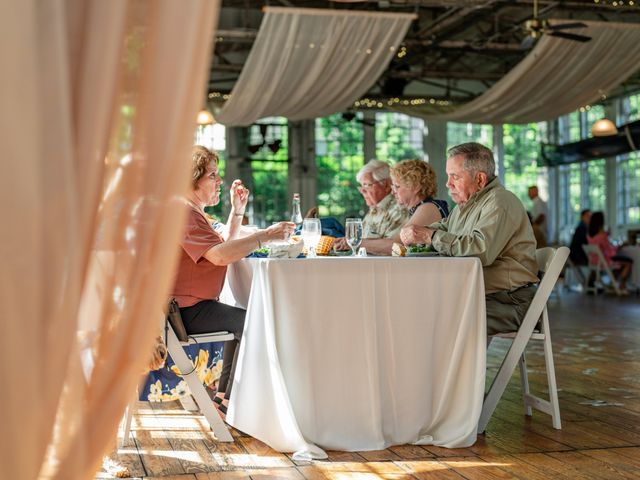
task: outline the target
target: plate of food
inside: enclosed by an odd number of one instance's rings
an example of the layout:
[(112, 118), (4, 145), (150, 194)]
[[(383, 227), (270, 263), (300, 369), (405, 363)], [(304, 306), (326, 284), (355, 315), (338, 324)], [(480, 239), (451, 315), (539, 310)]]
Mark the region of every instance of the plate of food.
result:
[(432, 246), (420, 245), (415, 245), (405, 246), (394, 242), (392, 249), (392, 255), (395, 256), (419, 257), (432, 256), (436, 256), (440, 254), (434, 250)]

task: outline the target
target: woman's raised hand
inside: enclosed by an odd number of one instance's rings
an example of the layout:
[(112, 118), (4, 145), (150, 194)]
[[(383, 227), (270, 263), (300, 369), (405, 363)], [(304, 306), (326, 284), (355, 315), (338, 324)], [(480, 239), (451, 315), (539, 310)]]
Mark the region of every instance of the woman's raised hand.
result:
[(243, 184), (241, 180), (237, 179), (233, 181), (230, 190), (230, 194), (232, 207), (235, 212), (244, 213), (249, 197), (250, 192)]

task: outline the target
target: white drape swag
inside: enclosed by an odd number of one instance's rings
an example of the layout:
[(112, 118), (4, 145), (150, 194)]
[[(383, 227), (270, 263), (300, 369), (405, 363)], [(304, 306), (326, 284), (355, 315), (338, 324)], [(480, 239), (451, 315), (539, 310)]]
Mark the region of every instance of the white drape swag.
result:
[(175, 199), (188, 189), (191, 147), (197, 110), (201, 107), (219, 2), (204, 0), (177, 3), (172, 0), (25, 0), (1, 3), (0, 11), (0, 59), (4, 71), (0, 77), (0, 123), (2, 159), (0, 163), (0, 209), (3, 223), (2, 242), (0, 364), (4, 366), (0, 421), (2, 428), (0, 451), (1, 478), (92, 479), (105, 450), (114, 444), (118, 422), (149, 359), (150, 350), (173, 273), (184, 217), (183, 209)]
[(387, 67), (404, 37), (414, 15), (406, 14), (282, 8), (267, 8), (254, 45), (228, 101), (217, 117), (218, 121), (228, 126), (248, 125), (266, 116), (283, 116), (293, 120), (322, 117), (348, 108), (369, 89)]
[[(439, 107), (427, 104), (423, 107), (398, 107), (394, 110), (422, 118), (486, 124), (514, 123), (518, 124), (549, 120), (572, 112), (584, 106), (598, 101), (640, 69), (640, 29), (639, 25), (584, 21), (586, 28), (576, 29), (570, 32), (592, 37), (591, 41), (585, 43), (544, 35), (530, 53), (513, 69), (480, 97), (458, 108), (444, 107), (452, 112), (437, 111)], [(550, 23), (566, 23), (566, 20), (551, 20)]]

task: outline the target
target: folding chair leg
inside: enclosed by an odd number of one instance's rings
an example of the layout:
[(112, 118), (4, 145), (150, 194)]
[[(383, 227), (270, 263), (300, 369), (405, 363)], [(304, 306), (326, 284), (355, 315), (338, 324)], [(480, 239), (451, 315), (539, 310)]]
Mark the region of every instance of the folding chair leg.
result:
[(543, 313), (543, 326), (545, 334), (544, 343), (544, 352), (547, 375), (548, 386), (551, 409), (552, 422), (555, 429), (561, 429), (561, 421), (559, 404), (556, 380), (551, 339), (550, 339), (548, 323), (548, 313), (546, 309)]
[(172, 329), (169, 329), (167, 333), (167, 343), (168, 351), (177, 366), (181, 372), (191, 372), (182, 376), (188, 385), (192, 395), (200, 410), (207, 420), (217, 440), (223, 442), (234, 442), (233, 438), (217, 412), (212, 401), (206, 392), (195, 371), (193, 371), (193, 365), (186, 354)]
[(531, 406), (527, 403), (526, 399), (530, 392), (529, 387), (527, 368), (526, 356), (524, 351), (520, 358), (519, 363), (521, 383), (523, 396), (523, 400), (525, 407), (525, 414), (528, 416), (532, 416), (532, 410)]
[(486, 395), (485, 396), (478, 425), (478, 433), (483, 433), (503, 393), (507, 386), (523, 351), (530, 337), (530, 332), (534, 328), (532, 323), (529, 331), (525, 333), (523, 328), (517, 333)]
[(134, 399), (127, 405), (123, 418), (123, 437), (121, 443), (121, 447), (125, 447), (131, 445), (131, 424), (133, 415), (136, 410), (139, 394), (138, 388), (136, 391), (136, 395)]

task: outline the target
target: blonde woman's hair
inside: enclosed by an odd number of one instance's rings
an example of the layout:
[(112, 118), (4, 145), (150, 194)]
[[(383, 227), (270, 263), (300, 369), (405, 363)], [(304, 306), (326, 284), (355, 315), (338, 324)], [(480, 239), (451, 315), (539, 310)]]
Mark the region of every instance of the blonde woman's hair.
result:
[(201, 145), (195, 145), (192, 150), (192, 187), (195, 191), (198, 181), (205, 175), (207, 167), (212, 160), (218, 165), (219, 159), (217, 153)]
[(437, 181), (435, 172), (433, 168), (428, 162), (418, 159), (412, 159), (408, 160), (404, 160), (391, 167), (391, 174), (394, 179), (410, 188), (420, 187), (420, 193), (424, 198), (435, 197), (437, 193)]

